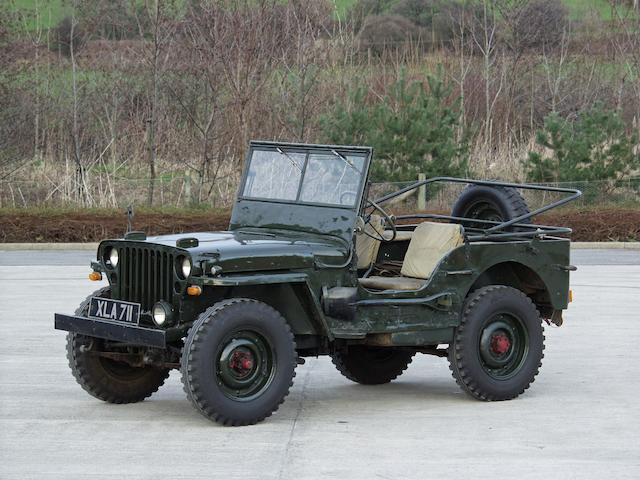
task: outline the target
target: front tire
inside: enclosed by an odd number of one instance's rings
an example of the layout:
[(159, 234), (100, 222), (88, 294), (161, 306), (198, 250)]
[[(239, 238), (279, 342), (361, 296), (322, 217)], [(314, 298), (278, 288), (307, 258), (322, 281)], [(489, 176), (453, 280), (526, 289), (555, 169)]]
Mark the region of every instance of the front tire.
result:
[[(106, 402), (120, 404), (139, 402), (150, 396), (159, 389), (169, 375), (169, 369), (159, 368), (154, 366), (134, 367), (126, 363), (99, 356), (92, 350), (105, 348), (105, 341), (101, 339), (70, 332), (67, 336), (67, 356), (72, 374), (83, 389), (93, 396)], [(106, 287), (95, 292), (84, 300), (75, 312), (76, 315), (86, 315), (91, 297), (101, 297), (110, 298), (110, 289)]]
[(542, 324), (539, 313), (530, 299), (523, 293), (515, 288), (504, 286), (487, 286), (474, 291), (466, 300), (461, 323), (456, 330), (453, 343), (449, 347), (449, 357), (450, 367), (454, 377), (462, 389), (474, 398), (485, 401), (495, 401), (513, 399), (523, 393), (535, 379), (541, 365), (544, 347), (544, 337)]
[(415, 355), (415, 351), (389, 347), (374, 347), (362, 345), (352, 345), (345, 351), (338, 351), (332, 354), (332, 361), (340, 373), (348, 379), (357, 383), (368, 385), (375, 385), (388, 383), (400, 376), (408, 367)]
[(289, 326), (279, 312), (268, 305), (252, 299), (237, 298), (219, 302), (202, 313), (194, 323), (187, 337), (181, 359), (182, 380), (186, 394), (196, 409), (207, 418), (223, 425), (239, 426), (258, 423), (276, 411), (287, 395), (292, 384), (297, 363), (297, 356), (294, 338)]

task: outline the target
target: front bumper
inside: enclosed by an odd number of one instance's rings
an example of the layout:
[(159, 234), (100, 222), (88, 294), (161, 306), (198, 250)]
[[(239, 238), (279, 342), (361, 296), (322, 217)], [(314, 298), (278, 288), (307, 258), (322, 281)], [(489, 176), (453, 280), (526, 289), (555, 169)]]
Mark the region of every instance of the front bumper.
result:
[(131, 344), (161, 348), (166, 348), (166, 336), (165, 331), (161, 330), (94, 319), (78, 316), (74, 316), (55, 313), (55, 329), (62, 330), (94, 337)]

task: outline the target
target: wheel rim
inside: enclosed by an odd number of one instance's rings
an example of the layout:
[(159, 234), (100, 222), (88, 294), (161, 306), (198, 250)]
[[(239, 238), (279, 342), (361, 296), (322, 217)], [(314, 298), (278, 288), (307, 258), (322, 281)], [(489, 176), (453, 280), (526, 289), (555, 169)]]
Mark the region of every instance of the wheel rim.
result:
[(217, 383), (226, 396), (236, 401), (248, 401), (262, 394), (272, 382), (275, 374), (275, 355), (271, 345), (265, 337), (254, 331), (243, 330), (233, 333), (225, 338), (217, 355), (215, 369)]
[[(465, 213), (464, 217), (491, 221), (502, 222), (503, 218), (502, 214), (499, 208), (494, 204), (490, 202), (477, 202), (469, 207)], [(481, 226), (485, 226), (482, 223)]]
[(519, 372), (528, 354), (528, 333), (522, 321), (515, 316), (508, 314), (498, 314), (487, 320), (482, 330), (479, 341), (479, 354), (482, 367), (487, 374), (496, 380), (505, 380), (511, 378)]

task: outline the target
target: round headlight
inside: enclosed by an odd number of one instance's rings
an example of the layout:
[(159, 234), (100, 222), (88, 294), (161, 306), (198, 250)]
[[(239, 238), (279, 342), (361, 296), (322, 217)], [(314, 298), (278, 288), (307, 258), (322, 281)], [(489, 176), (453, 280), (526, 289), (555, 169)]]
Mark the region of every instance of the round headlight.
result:
[(115, 248), (111, 248), (108, 255), (109, 261), (113, 267), (117, 266), (118, 261), (119, 257), (118, 254), (118, 250)]
[(181, 266), (181, 270), (182, 274), (185, 279), (189, 277), (191, 270), (192, 266), (190, 261), (189, 258), (185, 257), (182, 259)]
[(158, 302), (153, 306), (152, 313), (153, 320), (156, 325), (161, 326), (165, 323), (170, 313), (167, 309), (169, 307), (162, 302)]

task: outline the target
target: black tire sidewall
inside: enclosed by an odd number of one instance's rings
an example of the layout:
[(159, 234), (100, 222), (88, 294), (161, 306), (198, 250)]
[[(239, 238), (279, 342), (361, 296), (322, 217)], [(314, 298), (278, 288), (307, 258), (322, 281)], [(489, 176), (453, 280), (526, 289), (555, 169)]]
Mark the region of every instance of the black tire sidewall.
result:
[[(164, 382), (169, 374), (169, 369), (161, 368), (149, 365), (142, 367), (131, 367), (124, 364), (118, 367), (129, 372), (133, 375), (119, 375), (104, 366), (100, 357), (86, 352), (83, 347), (89, 346), (93, 342), (104, 342), (100, 339), (71, 332), (67, 336), (67, 355), (72, 373), (82, 388), (96, 398), (112, 403), (132, 403), (140, 401), (154, 393)], [(86, 315), (89, 303), (92, 297), (110, 298), (110, 288), (106, 287), (98, 290), (84, 300), (75, 312), (76, 315)]]
[[(332, 358), (333, 362), (337, 369), (347, 378), (355, 382), (367, 385), (375, 385), (389, 383), (403, 373), (412, 361), (415, 351), (388, 347), (371, 347), (356, 345), (350, 347), (347, 351), (333, 353)], [(372, 360), (367, 349), (378, 350), (382, 353), (388, 352), (388, 358), (379, 360)]]
[[(195, 322), (188, 337), (183, 355), (183, 368), (188, 370), (188, 384), (201, 412), (208, 417), (219, 415), (224, 419), (231, 419), (233, 423), (252, 423), (263, 418), (272, 412), (281, 403), (288, 392), (295, 374), (296, 358), (295, 344), (290, 330), (279, 313), (267, 305), (254, 301), (242, 301), (227, 306), (212, 315), (202, 316)], [(217, 356), (223, 343), (231, 333), (243, 330), (252, 331), (262, 336), (271, 347), (274, 358), (275, 371), (272, 381), (257, 397), (241, 401), (233, 399), (226, 395), (217, 383), (216, 368)]]
[[(474, 396), (485, 396), (495, 400), (513, 398), (523, 392), (533, 381), (541, 364), (544, 346), (544, 338), (543, 329), (539, 315), (535, 307), (523, 293), (510, 287), (486, 287), (471, 294), (465, 306), (464, 327), (458, 330), (454, 341), (452, 353), (456, 356), (452, 359), (459, 374), (466, 378), (465, 383), (472, 387)], [(518, 317), (527, 332), (528, 340), (528, 351), (517, 373), (510, 378), (502, 380), (490, 376), (482, 366), (479, 351), (479, 341), (486, 320), (501, 313), (507, 313)], [(484, 289), (490, 290), (485, 294)]]
[[(467, 217), (469, 209), (473, 206), (482, 203), (489, 203), (498, 209), (504, 222), (519, 216), (530, 212), (521, 196), (515, 190), (508, 187), (494, 187), (483, 185), (472, 185), (464, 190), (454, 204), (451, 215), (454, 217)], [(527, 223), (526, 220), (521, 223)]]

